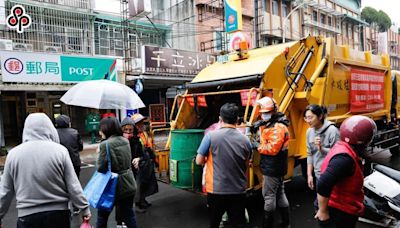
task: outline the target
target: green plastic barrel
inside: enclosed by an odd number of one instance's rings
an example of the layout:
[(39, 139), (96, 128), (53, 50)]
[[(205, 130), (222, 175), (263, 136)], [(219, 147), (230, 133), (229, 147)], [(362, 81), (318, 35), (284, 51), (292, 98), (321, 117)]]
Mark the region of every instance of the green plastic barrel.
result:
[[(170, 179), (173, 186), (180, 188), (187, 189), (192, 188), (197, 189), (201, 189), (202, 171), (202, 167), (195, 164), (195, 160), (193, 160), (196, 156), (198, 148), (204, 135), (204, 130), (200, 129), (183, 129), (181, 130), (173, 130), (171, 133), (170, 160)], [(192, 174), (192, 166), (194, 171)]]

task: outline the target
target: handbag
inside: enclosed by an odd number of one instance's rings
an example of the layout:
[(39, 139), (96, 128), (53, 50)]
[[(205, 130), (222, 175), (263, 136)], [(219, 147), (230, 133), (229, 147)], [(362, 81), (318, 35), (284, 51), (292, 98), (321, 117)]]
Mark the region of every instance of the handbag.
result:
[(106, 173), (101, 173), (95, 170), (95, 172), (86, 186), (84, 190), (84, 194), (87, 199), (92, 207), (103, 210), (110, 211), (113, 209), (116, 192), (116, 189), (118, 181), (118, 174), (111, 172), (111, 159), (108, 142), (106, 142), (106, 153), (108, 164), (108, 169)]

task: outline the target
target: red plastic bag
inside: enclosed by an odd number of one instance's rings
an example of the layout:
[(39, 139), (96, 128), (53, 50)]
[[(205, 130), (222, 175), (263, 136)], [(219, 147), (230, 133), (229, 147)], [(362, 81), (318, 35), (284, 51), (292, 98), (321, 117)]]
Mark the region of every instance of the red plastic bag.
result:
[(80, 228), (91, 228), (91, 227), (88, 220), (83, 220), (82, 224), (81, 224)]

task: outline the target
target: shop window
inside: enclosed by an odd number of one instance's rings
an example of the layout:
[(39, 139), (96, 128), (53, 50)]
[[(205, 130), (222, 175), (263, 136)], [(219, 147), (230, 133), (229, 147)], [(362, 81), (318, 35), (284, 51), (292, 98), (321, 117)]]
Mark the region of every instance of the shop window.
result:
[(225, 33), (220, 31), (215, 31), (214, 34), (214, 51), (221, 51), (223, 50), (225, 35)]
[(282, 3), (282, 13), (283, 17), (286, 17), (287, 16), (289, 12), (288, 11), (288, 7), (287, 3)]
[(277, 0), (273, 0), (272, 3), (272, 14), (275, 15), (279, 15), (279, 4)]
[(26, 93), (26, 98), (29, 99), (36, 99), (36, 93)]
[(352, 25), (350, 25), (352, 24), (348, 25), (348, 32), (347, 36), (351, 39), (355, 38), (354, 37)]
[(27, 107), (36, 107), (37, 105), (37, 100), (35, 99), (27, 99), (26, 104)]
[(317, 22), (318, 20), (318, 12), (317, 11), (313, 11), (313, 21)]
[(84, 33), (82, 29), (72, 28), (65, 28), (66, 40), (67, 43), (66, 48), (67, 52), (75, 52), (82, 53), (83, 51), (83, 33)]
[(269, 0), (263, 0), (262, 3), (263, 11), (268, 13), (269, 11)]
[(321, 14), (320, 16), (320, 20), (321, 24), (326, 24), (326, 15), (325, 14)]
[(332, 26), (332, 17), (329, 16), (327, 17), (328, 21), (327, 21), (329, 26)]

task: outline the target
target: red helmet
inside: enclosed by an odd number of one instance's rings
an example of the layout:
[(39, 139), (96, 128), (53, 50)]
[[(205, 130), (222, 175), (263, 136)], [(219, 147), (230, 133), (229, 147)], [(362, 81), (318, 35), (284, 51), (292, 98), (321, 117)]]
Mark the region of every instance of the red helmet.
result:
[(374, 136), (377, 132), (377, 127), (374, 121), (370, 118), (364, 116), (356, 115), (345, 119), (340, 128), (340, 139), (345, 142), (356, 145), (361, 145), (363, 144), (367, 146), (371, 143)]

